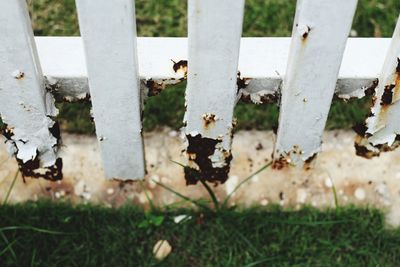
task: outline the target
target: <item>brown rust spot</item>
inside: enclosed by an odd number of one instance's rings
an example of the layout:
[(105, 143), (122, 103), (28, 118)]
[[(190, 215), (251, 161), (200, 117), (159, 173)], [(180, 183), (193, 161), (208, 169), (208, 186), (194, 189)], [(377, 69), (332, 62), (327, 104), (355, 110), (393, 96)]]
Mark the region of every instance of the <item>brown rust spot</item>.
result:
[(396, 73), (400, 74), (400, 58), (397, 58), (397, 64), (396, 69)]
[(25, 77), (25, 73), (20, 71), (18, 71), (14, 77), (16, 78), (14, 79), (20, 80), (24, 78)]
[(355, 146), (356, 155), (367, 159), (371, 159), (372, 157), (379, 156), (379, 151), (378, 153), (373, 151), (371, 151), (367, 148), (365, 146), (361, 145), (356, 142), (355, 141), (354, 148)]
[(44, 168), (40, 168), (40, 161), (38, 155), (32, 160), (30, 160), (24, 163), (19, 159), (17, 157), (18, 166), (19, 164), (19, 169), (23, 177), (42, 178), (53, 181), (62, 180), (63, 177), (62, 170), (63, 163), (61, 158), (57, 158), (57, 159), (54, 165), (49, 167)]
[(174, 61), (174, 60), (170, 60), (175, 64), (173, 64), (173, 68), (174, 72), (178, 73), (179, 72), (183, 73), (185, 77), (187, 76), (188, 66), (188, 61), (186, 60), (181, 60), (177, 62)]
[(392, 151), (397, 148), (400, 144), (400, 135), (396, 134), (395, 140), (392, 145), (388, 145), (387, 143), (383, 144), (379, 144), (374, 146), (373, 144), (368, 142), (367, 136), (365, 137), (358, 135), (356, 137), (354, 147), (355, 145), (356, 155), (369, 159), (379, 156), (381, 152), (385, 152)]
[(309, 157), (305, 160), (304, 166), (304, 170), (309, 170), (311, 169), (311, 165), (313, 161), (314, 161), (317, 156), (317, 153), (315, 153)]
[(288, 158), (282, 155), (279, 155), (281, 156), (277, 159), (276, 160), (274, 159), (272, 166), (273, 169), (280, 170), (289, 166), (289, 162)]
[(255, 148), (257, 151), (262, 150), (264, 148), (261, 142), (259, 142)]
[(192, 185), (196, 184), (200, 180), (217, 183), (223, 183), (227, 180), (230, 167), (230, 163), (232, 159), (232, 156), (230, 152), (226, 151), (225, 158), (225, 163), (226, 163), (224, 167), (214, 167), (210, 158), (215, 152), (217, 144), (223, 141), (214, 139), (211, 138), (203, 137), (199, 134), (195, 135), (197, 136), (187, 135), (188, 142), (189, 144), (186, 151), (189, 156), (190, 154), (190, 160), (197, 164), (198, 169), (193, 168), (188, 166), (184, 168), (186, 183), (188, 185)]
[(389, 85), (386, 85), (384, 89), (384, 91), (381, 98), (381, 103), (379, 104), (383, 106), (387, 105), (390, 105), (392, 103), (393, 97), (393, 90), (395, 87), (395, 85), (393, 84)]
[(165, 84), (163, 83), (159, 83), (153, 80), (154, 79), (150, 79), (146, 81), (146, 87), (149, 89), (148, 94), (149, 98), (151, 96), (155, 96), (159, 94), (159, 93), (165, 89)]
[(204, 127), (207, 128), (211, 125), (212, 125), (216, 122), (217, 118), (218, 117), (214, 114), (210, 113), (206, 113), (205, 115), (204, 113), (202, 117), (204, 122)]
[(14, 129), (10, 127), (6, 124), (3, 124), (2, 134), (7, 140), (11, 140), (13, 135), (14, 135), (13, 130)]
[(240, 89), (242, 89), (246, 88), (248, 84), (251, 79), (252, 78), (249, 78), (241, 77), (241, 74), (239, 70), (237, 73), (237, 83), (238, 93)]
[(352, 128), (359, 136), (364, 137), (366, 133), (367, 129), (367, 127), (365, 123), (361, 123), (354, 125)]
[[(61, 158), (57, 158), (55, 164), (49, 167), (41, 168), (40, 166), (39, 153), (37, 150), (35, 158), (24, 163), (20, 158), (16, 158), (20, 171), (23, 177), (42, 178), (53, 181), (60, 180), (63, 178), (62, 169), (63, 164)], [(56, 146), (59, 146), (61, 142), (60, 134), (60, 130), (59, 123), (55, 122), (51, 128), (49, 128), (50, 133), (56, 138), (57, 142)], [(13, 138), (14, 134), (12, 128), (8, 127), (5, 123), (2, 132), (3, 136), (9, 141), (14, 142)], [(18, 141), (24, 142), (22, 139)], [(14, 143), (16, 150), (18, 149)]]
[(309, 34), (309, 33), (311, 30), (312, 29), (308, 26), (307, 25), (307, 29), (302, 35), (303, 40), (307, 38)]
[(365, 96), (371, 96), (375, 95), (375, 91), (377, 86), (378, 86), (379, 83), (379, 79), (375, 79), (370, 86), (367, 87), (364, 91)]
[[(267, 104), (274, 103), (278, 102), (279, 97), (279, 93), (277, 92), (273, 92), (275, 93), (268, 94), (264, 94), (260, 96), (260, 103), (256, 103), (259, 104)], [(251, 94), (249, 93), (242, 93), (240, 100), (246, 103), (254, 103), (252, 99), (251, 98)], [(254, 93), (252, 94), (256, 94), (258, 93)]]

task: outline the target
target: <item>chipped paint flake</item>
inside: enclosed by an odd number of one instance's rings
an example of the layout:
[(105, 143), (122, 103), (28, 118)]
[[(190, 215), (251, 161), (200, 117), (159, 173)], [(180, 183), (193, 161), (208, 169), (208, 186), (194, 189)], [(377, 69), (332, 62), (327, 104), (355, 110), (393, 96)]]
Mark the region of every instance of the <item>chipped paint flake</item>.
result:
[(370, 113), (364, 125), (355, 129), (358, 134), (355, 141), (356, 154), (363, 157), (368, 158), (379, 156), (381, 152), (391, 151), (400, 145), (400, 125), (399, 121), (400, 105), (399, 98), (400, 100), (400, 17), (399, 17), (389, 50), (379, 78), (379, 82), (372, 100), (372, 105)]
[(39, 62), (35, 44), (27, 6), (25, 1), (0, 1), (0, 10), (8, 10), (0, 14), (0, 25), (9, 25), (5, 27), (0, 27), (0, 35), (5, 36), (0, 47), (0, 114), (5, 125), (2, 133), (6, 140), (10, 154), (15, 156), (19, 165), (22, 176), (41, 177), (52, 180), (62, 179), (62, 162), (57, 155), (60, 136), (58, 125), (53, 119), (58, 112), (54, 104), (54, 98), (45, 88), (43, 76)]

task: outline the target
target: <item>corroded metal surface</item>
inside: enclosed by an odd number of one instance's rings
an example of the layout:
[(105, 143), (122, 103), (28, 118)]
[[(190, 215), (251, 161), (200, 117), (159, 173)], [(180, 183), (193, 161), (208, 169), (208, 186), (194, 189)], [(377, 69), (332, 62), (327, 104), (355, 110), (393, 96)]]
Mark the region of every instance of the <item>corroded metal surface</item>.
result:
[(395, 29), (393, 36), (391, 45), (387, 53), (387, 56), (383, 66), (381, 74), (378, 80), (374, 95), (372, 99), (372, 108), (364, 126), (362, 125), (356, 129), (358, 135), (356, 139), (355, 146), (357, 155), (368, 158), (379, 156), (381, 152), (391, 151), (400, 145), (400, 121), (399, 119), (400, 109), (400, 25), (400, 18)]
[[(259, 104), (278, 100), (282, 79), (285, 75), (290, 42), (290, 38), (241, 38), (241, 49), (239, 62), (240, 78), (246, 81), (246, 87), (238, 86), (243, 100)], [(57, 84), (57, 94), (71, 101), (82, 99), (89, 93), (83, 48), (80, 37), (36, 37), (39, 55), (48, 84), (52, 85)], [(336, 95), (343, 99), (360, 98), (365, 95), (364, 91), (369, 87), (378, 76), (385, 57), (385, 52), (391, 41), (387, 38), (349, 38), (343, 58), (335, 91)], [(138, 54), (139, 68), (141, 80), (144, 85), (151, 81), (157, 82), (155, 87), (165, 89), (170, 84), (174, 84), (184, 80), (183, 72), (174, 72), (174, 63), (187, 61), (187, 38), (156, 38), (138, 37)]]
[(274, 157), (277, 162), (273, 165), (277, 168), (282, 168), (289, 165), (304, 166), (308, 169), (312, 160), (321, 149), (321, 140), (331, 104), (341, 64), (357, 3), (357, 0), (321, 0), (317, 1), (311, 0), (298, 1), (292, 35), (292, 40), (287, 64), (287, 68), (282, 85), (281, 99), (276, 146)]
[(60, 141), (58, 125), (55, 121), (58, 112), (54, 104), (54, 99), (51, 93), (46, 90), (43, 76), (37, 53), (26, 3), (24, 0), (16, 0), (14, 1), (0, 1), (0, 10), (7, 10), (0, 13), (0, 36), (2, 36), (0, 48), (0, 115), (5, 125), (3, 132), (8, 146), (9, 153), (16, 157), (22, 174), (26, 176), (41, 177), (52, 180), (57, 180), (62, 178), (61, 168), (62, 164), (57, 154)]
[[(196, 184), (198, 180), (202, 180), (217, 183), (224, 183), (227, 179), (232, 158), (231, 149), (233, 125), (233, 111), (237, 100), (238, 86), (245, 86), (245, 79), (238, 78), (238, 66), (244, 9), (244, 0), (238, 0), (233, 2), (229, 0), (190, 0), (188, 10), (188, 62), (180, 61), (174, 64), (173, 70), (185, 73), (187, 67), (186, 111), (184, 120), (187, 143), (186, 153), (188, 157), (188, 165), (185, 171), (187, 184)], [(230, 14), (229, 17), (219, 15), (221, 14)]]

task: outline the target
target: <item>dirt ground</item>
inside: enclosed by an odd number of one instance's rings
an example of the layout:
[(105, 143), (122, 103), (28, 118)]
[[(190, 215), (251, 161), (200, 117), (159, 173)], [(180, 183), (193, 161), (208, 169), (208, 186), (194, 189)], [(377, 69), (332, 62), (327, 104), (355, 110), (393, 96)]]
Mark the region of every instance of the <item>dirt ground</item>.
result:
[[(313, 163), (313, 167), (309, 170), (291, 167), (284, 170), (267, 169), (258, 174), (240, 188), (232, 197), (230, 203), (244, 206), (278, 204), (284, 207), (298, 208), (304, 205), (311, 205), (315, 207), (334, 207), (334, 188), (340, 205), (351, 204), (383, 208), (387, 213), (387, 222), (391, 225), (400, 225), (400, 150), (384, 153), (380, 157), (368, 160), (355, 155), (353, 131), (327, 131), (324, 135), (323, 150)], [(108, 181), (104, 178), (98, 144), (95, 137), (65, 134), (62, 136), (63, 144), (62, 151), (64, 180), (57, 182), (50, 182), (42, 179), (18, 178), (9, 199), (12, 203), (38, 199), (44, 197), (60, 200), (68, 199), (74, 202), (88, 202), (99, 203), (111, 206), (119, 206), (129, 201), (148, 208), (150, 198), (155, 205), (161, 206), (182, 203), (180, 198), (158, 185), (154, 181), (162, 183), (191, 198), (209, 198), (202, 185), (186, 186), (183, 174), (183, 168), (170, 160), (185, 163), (182, 138), (179, 132), (166, 128), (155, 132), (145, 133), (146, 162), (148, 174), (143, 182), (123, 183), (116, 181)], [(219, 199), (223, 200), (238, 183), (270, 161), (275, 135), (269, 131), (240, 131), (235, 134), (233, 142), (233, 157), (231, 171), (227, 182), (214, 188)], [(4, 162), (0, 167), (0, 200), (4, 198), (17, 171), (15, 159), (8, 157), (4, 140), (0, 138), (0, 163)]]

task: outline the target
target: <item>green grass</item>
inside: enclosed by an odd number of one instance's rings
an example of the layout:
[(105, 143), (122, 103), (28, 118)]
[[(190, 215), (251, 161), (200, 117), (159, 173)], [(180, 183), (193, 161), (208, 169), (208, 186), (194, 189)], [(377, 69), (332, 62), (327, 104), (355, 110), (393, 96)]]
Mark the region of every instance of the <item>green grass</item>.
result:
[[(115, 209), (93, 206), (82, 206), (73, 207), (69, 204), (42, 202), (0, 207), (0, 233), (4, 236), (0, 240), (0, 261), (2, 266), (201, 266), (397, 266), (400, 261), (400, 230), (385, 230), (382, 213), (369, 209), (346, 208), (337, 210), (320, 211), (309, 208), (288, 212), (276, 208), (264, 209), (258, 208), (240, 211), (234, 210), (223, 210), (218, 213), (179, 210), (153, 211), (152, 216), (158, 219), (156, 224), (143, 223), (151, 216), (136, 207), (131, 206)], [(167, 239), (173, 248), (172, 253), (160, 264), (152, 258), (152, 248), (159, 239)], [(193, 218), (179, 224), (173, 223), (173, 217), (179, 214), (187, 214)]]
[[(186, 0), (136, 0), (137, 27), (139, 36), (187, 36)], [(247, 0), (243, 31), (243, 36), (250, 37), (273, 36), (290, 36), (295, 8), (295, 0), (282, 1), (278, 0)], [(79, 35), (79, 30), (74, 0), (29, 0), (35, 35)], [(391, 37), (400, 8), (400, 0), (360, 0), (352, 27), (360, 37)], [(145, 108), (143, 125), (145, 130), (151, 130), (164, 125), (177, 129), (181, 127), (184, 110), (184, 85), (180, 85), (164, 92), (160, 95), (148, 100)], [(251, 104), (239, 103), (234, 113), (238, 120), (238, 129), (252, 129), (267, 130), (276, 127), (279, 113), (277, 106), (272, 104), (259, 106)], [(348, 104), (337, 100), (333, 103), (327, 124), (327, 129), (349, 128), (355, 124), (362, 122), (368, 112), (368, 100), (355, 100)], [(94, 127), (90, 119), (90, 103), (59, 103), (60, 113), (59, 118), (62, 124), (63, 129), (75, 133), (94, 133)]]

